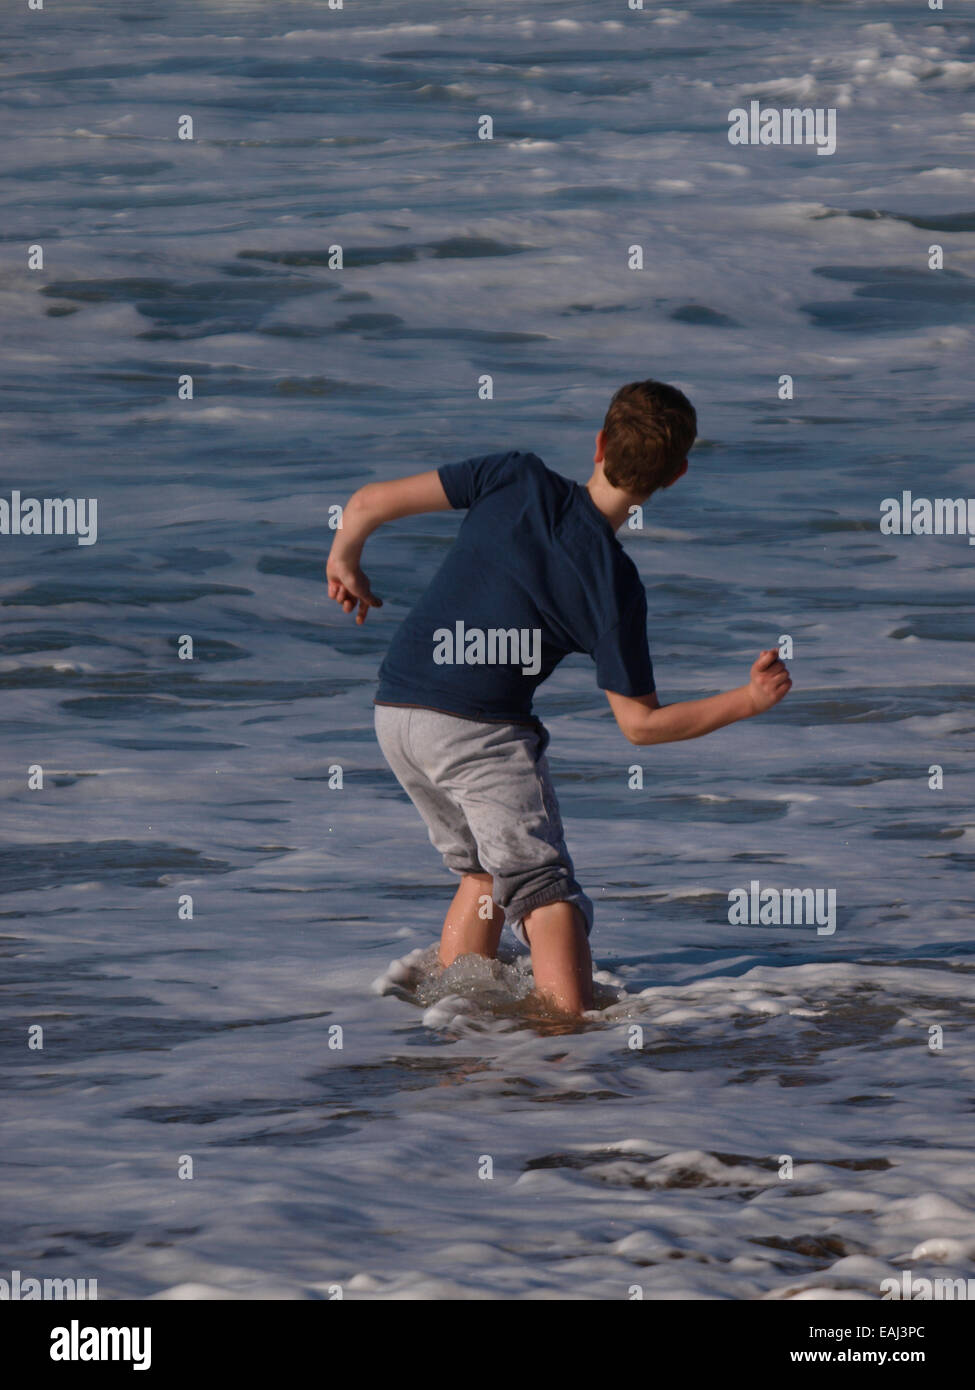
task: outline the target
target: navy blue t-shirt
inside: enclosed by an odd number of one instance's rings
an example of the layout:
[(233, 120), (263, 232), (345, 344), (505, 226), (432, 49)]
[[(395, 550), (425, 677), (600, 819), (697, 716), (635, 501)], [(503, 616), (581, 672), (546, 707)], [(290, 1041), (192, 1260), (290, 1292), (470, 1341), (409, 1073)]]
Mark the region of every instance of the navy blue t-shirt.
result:
[(587, 653), (594, 659), (598, 687), (628, 696), (648, 695), (655, 689), (648, 644), (646, 595), (636, 567), (584, 487), (548, 469), (534, 453), (508, 452), (441, 466), (439, 477), (452, 508), (468, 509), (456, 540), (432, 582), (396, 632), (380, 669), (376, 702), (428, 707), (482, 721), (534, 722), (532, 700), (535, 689), (570, 651)]

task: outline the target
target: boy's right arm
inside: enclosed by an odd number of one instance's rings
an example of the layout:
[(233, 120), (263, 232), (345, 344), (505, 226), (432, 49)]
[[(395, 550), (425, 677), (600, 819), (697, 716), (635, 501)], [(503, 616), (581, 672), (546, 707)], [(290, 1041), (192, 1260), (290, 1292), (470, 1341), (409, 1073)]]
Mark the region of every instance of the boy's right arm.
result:
[(644, 745), (683, 740), (698, 737), (771, 708), (787, 695), (792, 683), (786, 667), (779, 658), (777, 648), (762, 651), (751, 668), (749, 685), (698, 700), (661, 705), (655, 694), (639, 697), (628, 697), (609, 691), (605, 692), (622, 734), (633, 744)]
[(343, 510), (341, 526), (335, 532), (326, 568), (329, 596), (341, 605), (347, 614), (357, 609), (356, 623), (362, 625), (369, 608), (382, 606), (382, 601), (372, 594), (368, 579), (359, 565), (363, 549), (369, 535), (380, 525), (406, 516), (449, 509), (450, 505), (437, 470), (431, 470), (388, 482), (368, 483), (352, 495)]

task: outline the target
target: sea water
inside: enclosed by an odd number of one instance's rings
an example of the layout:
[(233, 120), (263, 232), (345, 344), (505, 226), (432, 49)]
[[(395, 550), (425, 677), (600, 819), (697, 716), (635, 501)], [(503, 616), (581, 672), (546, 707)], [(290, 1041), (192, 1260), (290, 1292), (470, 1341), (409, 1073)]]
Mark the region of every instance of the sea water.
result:
[[(57, 534), (0, 536), (4, 1018), (0, 1252), (22, 1276), (97, 1278), (100, 1297), (877, 1298), (883, 1277), (973, 1273), (973, 870), (973, 552), (964, 536), (880, 534), (883, 499), (973, 493), (970, 393), (975, 282), (975, 69), (966, 15), (909, 1), (594, 7), (577, 0), (493, 4), (151, 3), (76, 3), (2, 14), (4, 497), (97, 499), (97, 543)], [(404, 519), (369, 541), (363, 563), (384, 605), (359, 629), (325, 597), (329, 514), (358, 485), (505, 448), (527, 448), (581, 483), (610, 394), (645, 375), (678, 383), (697, 404), (701, 431), (688, 474), (620, 535), (647, 586), (651, 647), (661, 700), (689, 699), (742, 683), (759, 649), (792, 639), (793, 693), (774, 712), (699, 741), (636, 749), (621, 738), (586, 657), (568, 659), (537, 697), (577, 873), (596, 904), (597, 1009), (574, 1028), (538, 1014), (525, 956), (509, 941), (498, 964), (465, 961), (440, 978), (430, 957), (453, 885), (380, 755), (370, 721), (376, 669), (392, 633), (452, 542), (456, 515)], [(729, 143), (728, 113), (752, 103), (836, 111), (836, 151)], [(729, 920), (729, 895), (752, 886), (835, 892), (836, 927)]]

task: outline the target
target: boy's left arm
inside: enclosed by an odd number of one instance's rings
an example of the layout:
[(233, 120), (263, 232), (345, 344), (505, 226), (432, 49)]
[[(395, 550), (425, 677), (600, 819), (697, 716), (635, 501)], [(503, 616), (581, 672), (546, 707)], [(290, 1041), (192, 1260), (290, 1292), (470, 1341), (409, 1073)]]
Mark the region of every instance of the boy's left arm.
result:
[(436, 469), (392, 481), (366, 484), (351, 496), (343, 511), (341, 526), (335, 532), (326, 567), (329, 597), (337, 601), (348, 614), (358, 607), (356, 622), (361, 625), (365, 620), (369, 607), (382, 607), (382, 600), (372, 594), (370, 584), (360, 565), (361, 554), (367, 537), (384, 522), (419, 513), (447, 510), (451, 507)]

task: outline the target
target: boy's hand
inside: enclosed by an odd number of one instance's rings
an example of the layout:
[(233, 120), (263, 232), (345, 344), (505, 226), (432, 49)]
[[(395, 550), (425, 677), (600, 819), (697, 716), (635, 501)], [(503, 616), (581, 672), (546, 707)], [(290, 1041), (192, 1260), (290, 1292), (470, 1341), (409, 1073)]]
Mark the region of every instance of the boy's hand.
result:
[(359, 626), (364, 623), (369, 607), (382, 607), (382, 600), (372, 594), (368, 578), (358, 565), (329, 557), (326, 572), (329, 596), (341, 605), (345, 613), (351, 613), (358, 604), (356, 622)]
[(756, 714), (768, 710), (780, 701), (793, 685), (787, 669), (780, 659), (776, 647), (762, 652), (751, 668), (748, 694)]

